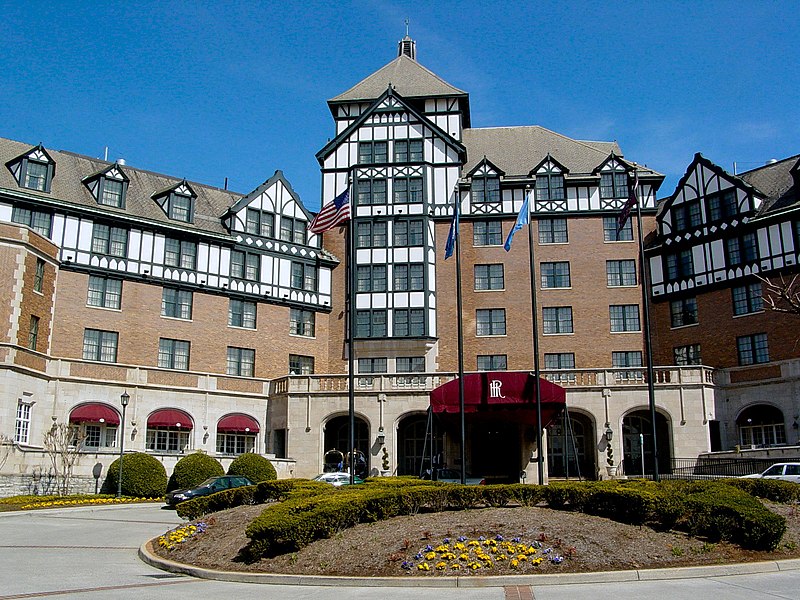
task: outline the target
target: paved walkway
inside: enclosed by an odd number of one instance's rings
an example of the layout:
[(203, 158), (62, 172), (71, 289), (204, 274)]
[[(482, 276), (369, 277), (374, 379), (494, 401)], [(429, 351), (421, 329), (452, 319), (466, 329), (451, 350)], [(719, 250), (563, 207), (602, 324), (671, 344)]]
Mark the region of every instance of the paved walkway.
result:
[[(466, 600), (572, 600), (606, 598), (617, 600), (664, 600), (712, 598), (716, 600), (800, 600), (800, 561), (766, 563), (758, 568), (771, 572), (740, 574), (724, 574), (718, 571), (665, 570), (659, 575), (652, 572), (631, 572), (627, 575), (613, 574), (596, 574), (580, 580), (564, 577), (559, 581), (536, 578), (499, 580), (471, 578), (461, 582), (480, 587), (419, 587), (420, 580), (401, 579), (407, 587), (374, 586), (378, 581), (314, 581), (315, 585), (296, 585), (249, 583), (202, 579), (163, 571), (141, 561), (137, 555), (141, 543), (163, 533), (181, 522), (173, 511), (167, 511), (155, 504), (0, 513), (0, 599), (45, 598), (90, 600), (112, 598), (146, 600), (191, 595), (192, 600), (228, 598), (239, 600), (278, 598), (282, 600), (333, 599), (358, 599), (405, 600), (412, 594), (416, 600), (431, 600), (451, 596)], [(654, 574), (662, 578), (654, 580), (641, 579)]]

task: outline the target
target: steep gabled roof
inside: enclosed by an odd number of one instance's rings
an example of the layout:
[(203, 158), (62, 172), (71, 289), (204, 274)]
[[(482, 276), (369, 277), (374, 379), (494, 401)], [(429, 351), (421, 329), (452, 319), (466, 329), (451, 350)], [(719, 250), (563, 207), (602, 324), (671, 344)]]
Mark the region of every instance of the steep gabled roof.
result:
[(341, 94), (329, 100), (329, 103), (337, 103), (363, 101), (370, 101), (380, 96), (390, 84), (403, 96), (407, 98), (412, 98), (436, 96), (467, 96), (465, 92), (451, 85), (413, 59), (405, 55), (401, 55)]
[(234, 213), (238, 212), (252, 201), (263, 193), (277, 182), (281, 181), (289, 194), (298, 205), (306, 217), (310, 222), (313, 218), (313, 214), (304, 205), (300, 198), (284, 175), (283, 170), (276, 170), (274, 175), (258, 186), (253, 191), (242, 197), (226, 211), (225, 218)]
[(752, 186), (764, 195), (766, 199), (759, 211), (759, 215), (769, 211), (784, 209), (800, 203), (800, 191), (797, 185), (797, 180), (792, 173), (800, 164), (800, 154), (770, 163), (762, 167), (739, 174), (739, 178)]

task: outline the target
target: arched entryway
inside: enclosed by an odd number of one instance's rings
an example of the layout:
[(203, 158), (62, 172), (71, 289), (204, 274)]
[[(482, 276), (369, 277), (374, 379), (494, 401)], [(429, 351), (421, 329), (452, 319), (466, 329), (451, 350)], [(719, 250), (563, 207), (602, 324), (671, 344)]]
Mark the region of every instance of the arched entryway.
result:
[[(651, 414), (647, 408), (628, 413), (623, 419), (622, 431), (623, 463), (623, 473), (630, 476), (643, 475), (652, 475), (654, 463), (653, 458), (653, 432)], [(667, 474), (670, 470), (671, 459), (670, 444), (671, 437), (669, 423), (663, 414), (656, 412), (656, 433), (658, 448), (658, 469), (660, 474)], [(645, 456), (642, 462), (642, 452)], [(644, 461), (644, 473), (642, 463)]]
[(741, 412), (736, 421), (739, 442), (740, 446), (748, 448), (753, 447), (766, 447), (786, 444), (784, 416), (781, 410), (771, 405), (760, 404), (747, 407)]
[(411, 475), (418, 476), (431, 466), (431, 457), (439, 456), (443, 451), (443, 437), (437, 419), (429, 417), (428, 413), (416, 413), (405, 417), (400, 420), (397, 431), (397, 450), (398, 454), (397, 469), (397, 475)]
[[(344, 454), (348, 453), (350, 442), (349, 416), (345, 415), (331, 418), (325, 425), (324, 432), (323, 462), (325, 459), (325, 454), (333, 450), (338, 450)], [(366, 472), (368, 473), (370, 469), (370, 456), (369, 427), (367, 422), (359, 416), (355, 416), (355, 449), (362, 454), (366, 463)]]
[(551, 424), (547, 429), (547, 451), (548, 471), (549, 477), (595, 479), (597, 471), (595, 459), (596, 455), (594, 435), (595, 428), (591, 418), (583, 413), (572, 411), (564, 411), (563, 415)]

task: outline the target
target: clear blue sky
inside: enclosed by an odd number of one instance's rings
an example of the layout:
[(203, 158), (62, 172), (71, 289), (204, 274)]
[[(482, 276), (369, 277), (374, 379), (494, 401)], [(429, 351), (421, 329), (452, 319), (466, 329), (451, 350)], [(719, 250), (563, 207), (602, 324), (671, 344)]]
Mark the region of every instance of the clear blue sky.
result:
[(310, 210), (319, 207), (320, 176), (315, 154), (335, 132), (326, 101), (393, 59), (408, 16), (420, 62), (450, 83), (470, 93), (473, 126), (540, 125), (577, 139), (618, 140), (626, 156), (668, 175), (659, 196), (669, 196), (696, 151), (732, 171), (735, 160), (740, 171), (800, 152), (800, 6), (797, 1), (585, 2), (366, 2), (339, 1), (225, 2), (35, 2), (0, 1), (0, 136), (101, 158), (107, 146), (110, 159), (124, 158), (130, 165), (221, 187), (227, 176), (230, 188), (245, 194), (281, 168)]

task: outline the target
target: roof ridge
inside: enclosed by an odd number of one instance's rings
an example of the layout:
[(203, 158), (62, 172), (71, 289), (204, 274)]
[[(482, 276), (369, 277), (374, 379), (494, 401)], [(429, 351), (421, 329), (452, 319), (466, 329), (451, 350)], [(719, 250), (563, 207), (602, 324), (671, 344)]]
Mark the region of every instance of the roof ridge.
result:
[(747, 174), (762, 170), (766, 168), (774, 166), (787, 161), (795, 161), (800, 160), (800, 154), (795, 155), (781, 159), (775, 159), (775, 162), (768, 162), (761, 166), (738, 173), (737, 176), (741, 176)]

